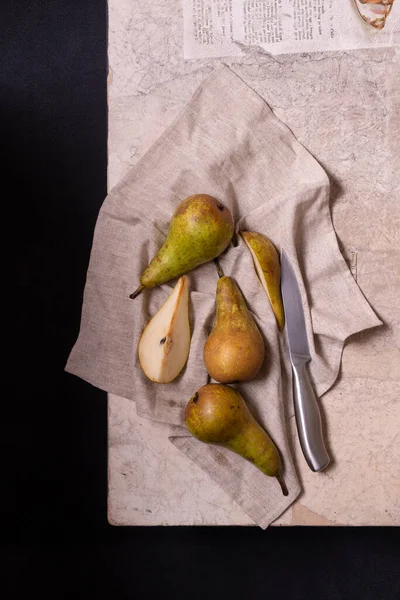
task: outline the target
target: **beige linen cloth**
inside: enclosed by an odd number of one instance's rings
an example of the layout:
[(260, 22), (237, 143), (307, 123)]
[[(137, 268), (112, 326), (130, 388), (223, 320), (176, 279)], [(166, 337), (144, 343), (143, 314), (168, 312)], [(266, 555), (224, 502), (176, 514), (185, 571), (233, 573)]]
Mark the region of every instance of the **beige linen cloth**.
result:
[(250, 254), (239, 236), (219, 260), (224, 273), (235, 278), (264, 336), (266, 348), (266, 361), (257, 379), (236, 386), (249, 405), (253, 413), (274, 439), (282, 455), (289, 496), (284, 497), (276, 480), (265, 476), (252, 465), (228, 450), (203, 444), (190, 436), (184, 426), (184, 409), (193, 392), (208, 381), (203, 361), (203, 346), (214, 321), (217, 274), (213, 263), (200, 266), (189, 274), (191, 293), (190, 313), (192, 337), (189, 359), (183, 373), (169, 385), (157, 385), (147, 380), (140, 368), (137, 355), (138, 341), (144, 326), (166, 300), (175, 282), (144, 292), (133, 302), (128, 295), (137, 287), (141, 273), (164, 241), (173, 210), (185, 197), (197, 193), (207, 193), (221, 200), (233, 213), (237, 230), (253, 230), (267, 235), (279, 250), (284, 247), (295, 269), (302, 294), (312, 358), (310, 374), (318, 395), (322, 396), (333, 384), (338, 374), (344, 342), (350, 334), (381, 324), (356, 284), (339, 250), (330, 215), (328, 178), (323, 169), (295, 138), (289, 129), (276, 118), (266, 103), (226, 66), (217, 68), (198, 89), (184, 111), (139, 162), (106, 198), (98, 217), (84, 295), (80, 333), (65, 369), (109, 393), (133, 399), (140, 417), (170, 423), (170, 441), (227, 492), (258, 525), (265, 529), (295, 500), (300, 490), (288, 442), (286, 420), (292, 413), (291, 373), (285, 332), (279, 334), (268, 300), (255, 272)]

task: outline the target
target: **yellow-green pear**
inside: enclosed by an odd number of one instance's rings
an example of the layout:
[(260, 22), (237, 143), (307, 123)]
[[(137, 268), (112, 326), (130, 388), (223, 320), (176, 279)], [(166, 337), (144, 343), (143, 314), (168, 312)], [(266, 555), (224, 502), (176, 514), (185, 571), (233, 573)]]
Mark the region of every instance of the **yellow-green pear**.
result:
[(239, 232), (249, 249), (253, 258), (254, 265), (260, 281), (268, 296), (276, 319), (279, 330), (283, 330), (285, 323), (284, 311), (281, 293), (280, 281), (281, 277), (280, 264), (278, 252), (270, 240), (265, 236), (261, 234), (253, 232)]
[(163, 305), (150, 321), (143, 332), (138, 345), (138, 354), (141, 367), (146, 376), (151, 380), (157, 383), (169, 383), (177, 377), (183, 368), (188, 358), (190, 346), (190, 331), (188, 302), (189, 298), (188, 277), (181, 276), (171, 294)]
[(234, 229), (233, 219), (229, 210), (220, 202), (211, 196), (204, 194), (198, 194), (189, 197), (179, 205), (172, 216), (166, 240), (156, 255), (141, 276), (139, 288), (130, 296), (133, 300), (144, 288), (151, 288), (157, 286), (183, 274), (200, 265), (214, 259), (227, 248), (231, 240)]
[(283, 494), (288, 496), (288, 491), (281, 475), (281, 462), (278, 450), (268, 435), (251, 414), (242, 396), (234, 389), (228, 386), (219, 384), (207, 384), (199, 389), (190, 399), (185, 409), (185, 424), (192, 435), (204, 443), (219, 445), (229, 449), (246, 459), (268, 476), (276, 477), (280, 483)]
[(265, 354), (265, 348), (262, 336), (247, 306), (240, 289), (232, 278), (224, 276), (218, 279), (216, 297), (216, 317), (214, 326), (204, 346), (204, 361), (208, 372), (213, 379), (219, 382), (224, 383), (249, 380), (256, 376), (264, 360)]

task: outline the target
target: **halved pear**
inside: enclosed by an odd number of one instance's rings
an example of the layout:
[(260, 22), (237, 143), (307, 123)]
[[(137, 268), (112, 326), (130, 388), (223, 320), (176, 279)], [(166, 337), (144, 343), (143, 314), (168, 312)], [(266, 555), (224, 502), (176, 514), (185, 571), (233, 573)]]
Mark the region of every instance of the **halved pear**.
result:
[(155, 383), (169, 383), (177, 377), (183, 368), (188, 358), (190, 346), (189, 303), (189, 291), (188, 280), (187, 276), (181, 276), (168, 299), (150, 321), (143, 332), (138, 345), (138, 354), (141, 367), (146, 376)]
[(277, 250), (269, 239), (265, 236), (259, 233), (253, 232), (240, 232), (241, 237), (243, 238), (251, 253), (256, 271), (261, 282), (268, 296), (280, 331), (284, 329), (285, 320), (280, 283), (281, 276), (279, 256)]

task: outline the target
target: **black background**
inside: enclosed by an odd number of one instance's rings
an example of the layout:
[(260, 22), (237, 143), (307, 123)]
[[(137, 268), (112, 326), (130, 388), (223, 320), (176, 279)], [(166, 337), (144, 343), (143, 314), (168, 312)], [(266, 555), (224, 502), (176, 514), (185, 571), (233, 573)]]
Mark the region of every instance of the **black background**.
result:
[[(12, 320), (3, 312), (3, 328), (13, 330), (3, 367), (3, 382), (10, 385), (10, 392), (3, 384), (1, 525), (3, 553), (0, 592), (6, 598), (20, 598), (37, 591), (43, 597), (89, 597), (109, 591), (116, 598), (148, 597), (154, 590), (166, 597), (266, 597), (291, 599), (326, 598), (395, 599), (400, 593), (397, 563), (400, 559), (397, 528), (271, 528), (264, 532), (258, 528), (119, 528), (109, 526), (106, 517), (107, 467), (107, 395), (62, 370), (78, 332), (83, 289), (96, 217), (106, 193), (107, 139), (107, 8), (105, 0), (2, 2), (0, 106), (2, 139), (3, 238), (10, 236), (6, 252), (16, 276), (11, 295)], [(12, 206), (11, 218), (6, 215), (5, 206)]]

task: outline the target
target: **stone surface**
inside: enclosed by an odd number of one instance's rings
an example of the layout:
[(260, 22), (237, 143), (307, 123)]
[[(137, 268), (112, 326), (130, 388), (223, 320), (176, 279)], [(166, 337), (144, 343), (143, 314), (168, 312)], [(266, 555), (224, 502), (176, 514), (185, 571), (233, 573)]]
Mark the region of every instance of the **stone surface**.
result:
[[(224, 61), (266, 100), (277, 115), (326, 169), (332, 183), (331, 210), (339, 241), (352, 273), (385, 326), (350, 338), (344, 350), (341, 375), (336, 385), (321, 399), (333, 463), (324, 473), (313, 474), (304, 463), (298, 444), (293, 418), (289, 424), (299, 476), (304, 490), (297, 502), (274, 523), (282, 525), (400, 525), (400, 364), (399, 341), (400, 290), (400, 124), (400, 51), (396, 49), (273, 56), (248, 51), (244, 57)], [(218, 60), (183, 61), (182, 53), (182, 17), (180, 0), (157, 0), (150, 4), (144, 1), (111, 0), (109, 4), (109, 189), (115, 185), (174, 120), (204, 78), (218, 64)], [(168, 440), (163, 425), (138, 418), (132, 401), (109, 395), (109, 521), (116, 525), (252, 525), (248, 516), (197, 467), (186, 459)]]

